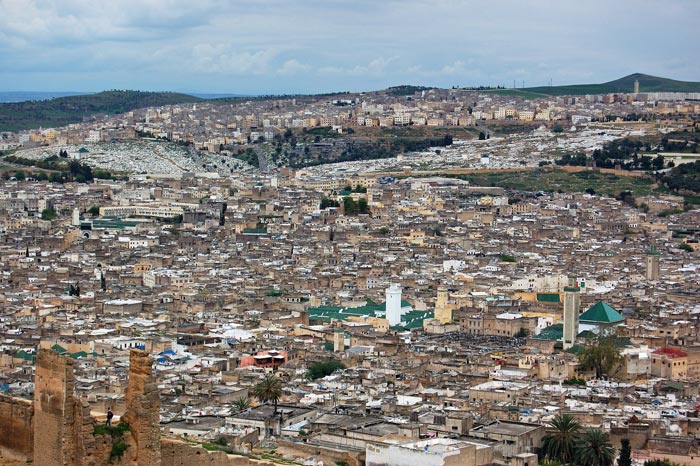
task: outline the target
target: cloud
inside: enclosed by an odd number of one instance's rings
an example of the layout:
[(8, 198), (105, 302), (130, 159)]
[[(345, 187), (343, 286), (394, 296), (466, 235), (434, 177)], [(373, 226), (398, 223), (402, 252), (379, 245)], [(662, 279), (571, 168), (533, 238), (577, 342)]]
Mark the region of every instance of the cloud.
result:
[[(419, 81), (425, 85), (448, 86), (456, 84), (502, 84), (517, 79), (533, 85), (545, 83), (551, 78), (557, 83), (609, 80), (636, 71), (688, 80), (699, 80), (700, 64), (696, 59), (695, 22), (700, 15), (700, 2), (689, 0), (654, 2), (592, 0), (578, 4), (545, 0), (497, 2), (487, 8), (473, 0), (351, 0), (0, 0), (0, 90), (31, 82), (37, 91), (57, 84), (56, 75), (64, 76), (72, 90), (99, 90), (110, 85), (111, 79), (131, 88), (167, 84), (181, 89), (224, 90), (230, 83), (229, 75), (236, 75), (236, 84), (247, 93), (257, 93), (260, 86), (271, 92), (360, 89)], [(661, 24), (674, 26), (650, 41), (648, 34)]]
[(212, 44), (204, 43), (195, 45), (191, 51), (191, 59), (192, 67), (195, 71), (203, 73), (217, 73), (250, 74), (255, 75), (267, 72), (271, 62), (277, 53), (271, 50), (261, 50), (253, 51), (237, 50), (229, 44)]
[(295, 59), (289, 59), (282, 64), (282, 66), (277, 69), (277, 73), (281, 75), (293, 75), (301, 73), (308, 71), (310, 67), (302, 63)]

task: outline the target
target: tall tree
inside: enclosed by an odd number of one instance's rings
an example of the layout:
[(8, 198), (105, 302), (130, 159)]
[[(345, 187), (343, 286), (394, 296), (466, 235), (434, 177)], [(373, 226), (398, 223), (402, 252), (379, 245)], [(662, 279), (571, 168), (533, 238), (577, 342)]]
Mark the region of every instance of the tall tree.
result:
[(559, 414), (548, 425), (549, 431), (543, 439), (541, 453), (541, 457), (559, 461), (565, 464), (570, 462), (573, 458), (574, 448), (575, 442), (581, 428), (580, 424), (576, 418), (569, 414)]
[(598, 428), (589, 428), (579, 437), (575, 443), (574, 451), (575, 455), (575, 464), (578, 466), (613, 466), (616, 454), (615, 448), (610, 443), (610, 438), (608, 433)]
[(252, 389), (251, 393), (260, 401), (264, 403), (271, 402), (274, 404), (274, 412), (276, 415), (278, 401), (282, 393), (282, 386), (278, 378), (273, 374), (268, 374)]
[(629, 439), (625, 438), (621, 438), (621, 445), (619, 457), (617, 461), (617, 466), (631, 466), (632, 462), (631, 461), (631, 448)]
[(582, 367), (587, 370), (594, 370), (596, 378), (611, 377), (619, 370), (622, 364), (623, 360), (620, 350), (616, 344), (616, 337), (604, 332), (597, 336), (589, 339), (584, 343), (584, 347), (578, 356), (579, 361)]

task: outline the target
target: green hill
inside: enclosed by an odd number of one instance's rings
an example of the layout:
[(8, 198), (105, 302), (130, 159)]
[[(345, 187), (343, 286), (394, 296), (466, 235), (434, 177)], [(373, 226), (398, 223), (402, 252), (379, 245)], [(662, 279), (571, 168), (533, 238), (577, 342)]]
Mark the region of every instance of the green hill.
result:
[[(586, 84), (559, 86), (543, 86), (526, 88), (521, 90), (528, 93), (550, 95), (548, 96), (567, 95), (603, 94), (614, 93), (632, 93), (634, 89), (634, 82), (638, 79), (640, 86), (640, 92), (700, 92), (700, 82), (687, 82), (652, 76), (639, 73), (635, 73), (616, 80), (600, 84)], [(505, 93), (512, 90), (507, 89), (502, 91), (493, 91), (497, 93)]]
[(198, 102), (204, 100), (190, 95), (166, 92), (152, 92), (112, 90), (93, 94), (63, 97), (42, 101), (30, 101), (0, 104), (0, 131), (17, 131), (41, 127), (59, 127), (74, 123), (82, 122), (84, 117), (88, 117), (95, 114), (115, 114), (127, 112), (139, 108)]

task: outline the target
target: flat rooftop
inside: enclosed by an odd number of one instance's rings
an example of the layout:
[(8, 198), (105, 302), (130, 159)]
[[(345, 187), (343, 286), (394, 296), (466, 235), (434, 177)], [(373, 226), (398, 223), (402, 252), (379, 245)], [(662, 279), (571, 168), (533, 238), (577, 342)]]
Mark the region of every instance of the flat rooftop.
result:
[(230, 417), (236, 419), (244, 419), (262, 421), (281, 416), (286, 419), (315, 411), (313, 409), (282, 405), (278, 405), (276, 414), (274, 405), (262, 405), (237, 414)]
[(470, 434), (482, 434), (505, 435), (518, 436), (539, 428), (542, 426), (540, 426), (531, 424), (504, 422), (499, 421), (488, 425), (477, 426), (470, 430)]

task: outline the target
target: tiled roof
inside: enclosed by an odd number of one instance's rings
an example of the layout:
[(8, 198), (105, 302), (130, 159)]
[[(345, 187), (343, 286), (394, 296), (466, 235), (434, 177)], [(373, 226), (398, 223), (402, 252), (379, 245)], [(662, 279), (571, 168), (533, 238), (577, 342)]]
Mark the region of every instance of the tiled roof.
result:
[(584, 322), (611, 323), (615, 323), (624, 321), (624, 317), (620, 313), (610, 306), (602, 301), (599, 301), (582, 314), (579, 317), (579, 321)]

